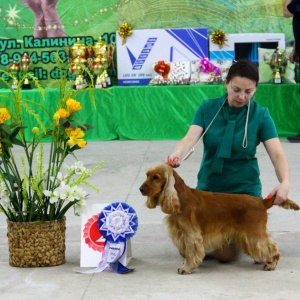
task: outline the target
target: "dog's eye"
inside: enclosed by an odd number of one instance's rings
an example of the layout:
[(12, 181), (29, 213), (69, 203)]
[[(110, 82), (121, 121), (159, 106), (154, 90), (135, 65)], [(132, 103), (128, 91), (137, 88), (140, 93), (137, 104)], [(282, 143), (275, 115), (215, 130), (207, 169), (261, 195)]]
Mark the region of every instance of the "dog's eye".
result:
[(159, 178), (159, 176), (157, 175), (153, 175), (153, 180), (158, 180)]

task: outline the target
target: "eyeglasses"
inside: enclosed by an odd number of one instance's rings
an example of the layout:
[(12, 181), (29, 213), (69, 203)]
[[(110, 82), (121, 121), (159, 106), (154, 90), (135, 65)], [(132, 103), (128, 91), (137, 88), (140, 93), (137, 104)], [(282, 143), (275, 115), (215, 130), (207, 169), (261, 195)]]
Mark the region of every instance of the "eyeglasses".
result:
[(237, 87), (232, 86), (232, 83), (230, 83), (230, 86), (232, 90), (236, 95), (240, 96), (245, 95), (246, 97), (250, 97), (249, 96), (251, 97), (256, 91), (256, 88), (252, 89), (250, 89), (243, 91), (239, 88)]

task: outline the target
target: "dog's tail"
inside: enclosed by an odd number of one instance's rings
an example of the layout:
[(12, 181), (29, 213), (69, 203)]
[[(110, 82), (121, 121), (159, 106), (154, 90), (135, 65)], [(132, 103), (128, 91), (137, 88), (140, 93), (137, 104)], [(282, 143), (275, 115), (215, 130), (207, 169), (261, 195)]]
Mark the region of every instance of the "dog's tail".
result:
[[(300, 210), (300, 206), (296, 203), (293, 201), (289, 199), (286, 199), (285, 201), (278, 205), (279, 206), (285, 209)], [(272, 197), (268, 199), (268, 198), (263, 199), (263, 203), (267, 210), (273, 206), (275, 198), (275, 196)]]

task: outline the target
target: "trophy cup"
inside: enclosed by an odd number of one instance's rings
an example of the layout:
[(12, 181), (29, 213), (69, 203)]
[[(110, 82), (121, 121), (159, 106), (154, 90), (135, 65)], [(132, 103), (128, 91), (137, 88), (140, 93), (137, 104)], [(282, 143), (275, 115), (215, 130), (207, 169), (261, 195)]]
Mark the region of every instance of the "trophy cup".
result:
[(86, 51), (87, 47), (80, 41), (80, 38), (77, 38), (77, 42), (73, 44), (70, 48), (71, 56), (71, 62), (70, 71), (74, 76), (75, 74), (75, 80), (74, 89), (81, 89), (84, 85), (86, 83), (85, 80), (83, 73), (84, 73), (84, 65), (85, 67), (87, 63), (86, 56)]
[[(114, 45), (113, 44), (109, 44), (104, 41), (103, 41), (101, 37), (100, 36), (98, 42), (95, 43), (93, 47), (94, 56), (93, 71), (95, 75), (97, 75), (95, 86), (97, 88), (103, 88), (111, 86), (111, 81), (109, 76), (108, 75), (107, 70), (110, 66), (112, 62), (114, 49)], [(100, 73), (101, 68), (102, 69), (102, 73)]]
[(93, 74), (96, 75), (95, 86), (95, 88), (101, 88), (106, 86), (106, 77), (108, 77), (108, 75), (102, 64), (101, 58), (97, 57), (96, 57), (93, 62), (92, 69)]
[(285, 73), (286, 68), (287, 64), (287, 59), (285, 55), (285, 51), (281, 52), (280, 51), (278, 47), (277, 48), (273, 53), (271, 57), (270, 64), (270, 66), (274, 74), (274, 78), (273, 82), (276, 84), (278, 84), (282, 83), (282, 74)]
[(20, 70), (20, 64), (19, 64), (14, 61), (13, 62), (9, 67), (9, 72), (11, 75), (13, 81), (11, 87), (13, 89), (17, 89), (18, 81), (18, 77)]
[(26, 54), (28, 53), (24, 53), (22, 57), (21, 58), (21, 66), (22, 76), (26, 76), (22, 85), (22, 88), (25, 89), (31, 89), (30, 83), (28, 77), (29, 69), (30, 57)]
[(93, 47), (92, 45), (88, 45), (86, 48), (86, 55), (87, 63), (87, 67), (90, 72), (93, 72), (93, 60), (94, 54)]
[(84, 86), (85, 82), (83, 74), (84, 70), (83, 65), (85, 66), (86, 64), (86, 60), (84, 57), (78, 56), (72, 60), (72, 64), (70, 68), (70, 72), (74, 75), (75, 75), (75, 80), (74, 89), (79, 90), (77, 89), (81, 89)]
[(85, 57), (86, 55), (86, 47), (80, 40), (80, 38), (77, 38), (76, 44), (75, 42), (70, 48), (71, 56), (72, 60), (73, 59), (78, 56)]

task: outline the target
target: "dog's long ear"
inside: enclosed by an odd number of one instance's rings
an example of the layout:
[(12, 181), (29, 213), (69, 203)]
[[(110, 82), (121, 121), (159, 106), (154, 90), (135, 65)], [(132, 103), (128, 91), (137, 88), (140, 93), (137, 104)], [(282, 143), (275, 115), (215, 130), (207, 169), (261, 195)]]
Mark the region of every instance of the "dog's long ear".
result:
[(163, 212), (167, 214), (174, 214), (179, 213), (181, 212), (181, 208), (179, 198), (177, 192), (175, 188), (175, 179), (173, 175), (173, 170), (172, 168), (168, 168), (165, 175), (166, 176), (166, 180), (164, 188), (162, 192), (159, 197), (159, 203)]

